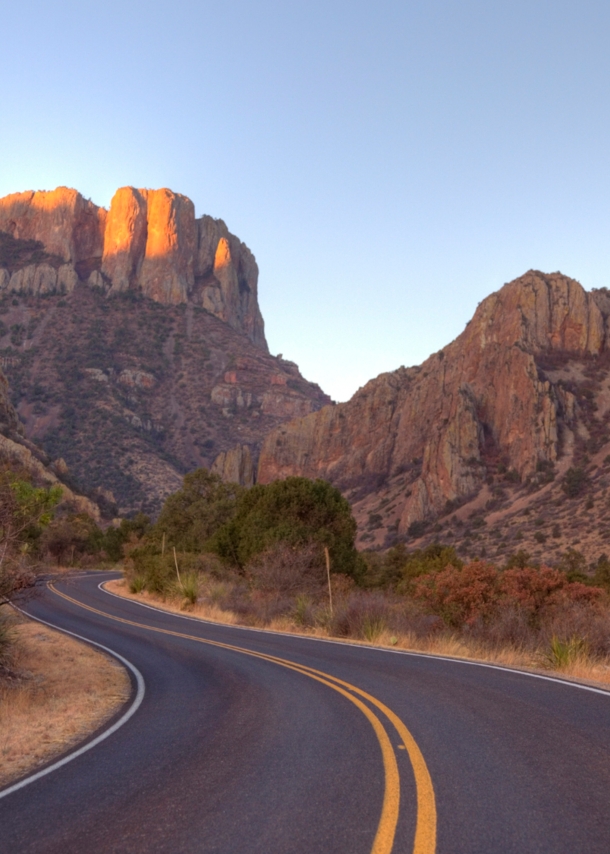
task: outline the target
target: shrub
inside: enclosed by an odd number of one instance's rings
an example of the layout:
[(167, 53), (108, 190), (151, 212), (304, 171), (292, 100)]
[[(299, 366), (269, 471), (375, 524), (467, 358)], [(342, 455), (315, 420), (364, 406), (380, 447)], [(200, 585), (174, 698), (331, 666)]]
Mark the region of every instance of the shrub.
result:
[(140, 575), (134, 575), (129, 582), (129, 588), (130, 592), (135, 594), (141, 592), (145, 589), (146, 585), (146, 581), (144, 577)]
[(189, 604), (194, 605), (198, 599), (199, 591), (199, 575), (195, 572), (181, 573), (179, 585), (181, 592)]
[(326, 574), (324, 559), (321, 546), (314, 542), (300, 546), (293, 546), (286, 542), (277, 542), (254, 558), (246, 567), (246, 574), (250, 579), (254, 588), (267, 592), (288, 595), (302, 594), (317, 595), (324, 589)]
[(449, 625), (456, 628), (466, 625), (472, 625), (478, 621), (488, 619), (495, 607), (498, 599), (499, 578), (497, 569), (491, 564), (481, 561), (468, 564), (461, 569), (451, 566), (434, 574), (423, 576), (414, 582), (414, 597), (421, 601), (434, 613), (438, 615)]
[(500, 572), (490, 564), (480, 561), (466, 565), (460, 570), (450, 566), (436, 574), (421, 577), (414, 583), (414, 596), (424, 604), (431, 612), (438, 615), (449, 625), (455, 628), (483, 623), (487, 623), (503, 609), (516, 609), (521, 611), (532, 627), (539, 628), (543, 617), (549, 619), (560, 612), (573, 606), (586, 608), (600, 602), (604, 594), (600, 589), (577, 582), (570, 581), (564, 572), (548, 567), (513, 567)]
[(237, 499), (244, 489), (236, 484), (225, 484), (219, 476), (201, 468), (185, 476), (182, 488), (167, 498), (155, 526), (154, 537), (160, 541), (165, 532), (168, 544), (182, 551), (202, 552), (211, 537), (235, 515)]
[(562, 483), (562, 488), (563, 490), (569, 498), (574, 498), (581, 494), (588, 481), (587, 475), (584, 469), (580, 467), (572, 467), (567, 470)]
[(55, 508), (61, 497), (62, 492), (61, 487), (56, 486), (49, 488), (37, 487), (32, 484), (28, 473), (16, 471), (7, 466), (0, 470), (0, 598), (10, 598), (15, 591), (30, 585), (34, 579), (33, 566), (30, 556), (35, 554), (39, 547), (41, 536), (44, 530), (52, 521)]
[(362, 575), (364, 565), (355, 548), (356, 524), (349, 504), (337, 489), (327, 482), (319, 479), (314, 481), (301, 477), (290, 477), (265, 485), (259, 484), (239, 494), (234, 517), (218, 530), (209, 543), (210, 549), (228, 562), (242, 569), (256, 556), (277, 542), (285, 542), (293, 546), (301, 546), (315, 542), (329, 548), (332, 570), (354, 576)]

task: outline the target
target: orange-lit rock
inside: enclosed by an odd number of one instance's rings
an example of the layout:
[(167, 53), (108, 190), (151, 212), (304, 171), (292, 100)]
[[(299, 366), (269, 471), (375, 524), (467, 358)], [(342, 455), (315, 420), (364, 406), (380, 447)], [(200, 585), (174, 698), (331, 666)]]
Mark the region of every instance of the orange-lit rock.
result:
[[(254, 257), (246, 245), (229, 232), (224, 222), (205, 215), (196, 221), (192, 200), (168, 189), (151, 190), (122, 187), (115, 193), (108, 212), (85, 199), (75, 190), (60, 188), (53, 191), (17, 193), (0, 200), (0, 229), (21, 240), (37, 240), (43, 244), (53, 270), (0, 270), (0, 289), (31, 293), (70, 292), (78, 279), (113, 294), (133, 289), (158, 302), (168, 304), (194, 302), (247, 336), (258, 346), (267, 351), (262, 318), (257, 299), (258, 269)], [(71, 272), (54, 273), (62, 261), (71, 266)]]
[(27, 192), (13, 194), (0, 199), (0, 230), (5, 231), (20, 239), (33, 239), (41, 241), (47, 251), (74, 265), (90, 262), (102, 257), (106, 211), (87, 200), (75, 190), (63, 187), (50, 191)]
[(146, 249), (147, 235), (147, 203), (141, 192), (131, 186), (118, 189), (112, 200), (106, 221), (102, 267), (102, 273), (112, 281), (112, 292), (124, 291), (136, 283)]
[(145, 255), (139, 278), (140, 286), (144, 294), (159, 302), (175, 304), (187, 301), (188, 294), (194, 283), (194, 260), (196, 244), (196, 229), (193, 203), (186, 197), (166, 189), (142, 191), (147, 203), (147, 235)]
[(246, 245), (229, 232), (224, 222), (204, 215), (198, 222), (199, 241), (195, 272), (202, 289), (201, 303), (208, 311), (222, 319), (237, 330), (243, 330), (254, 343), (266, 349), (263, 320), (258, 304), (257, 292), (258, 282), (258, 268), (254, 257)]

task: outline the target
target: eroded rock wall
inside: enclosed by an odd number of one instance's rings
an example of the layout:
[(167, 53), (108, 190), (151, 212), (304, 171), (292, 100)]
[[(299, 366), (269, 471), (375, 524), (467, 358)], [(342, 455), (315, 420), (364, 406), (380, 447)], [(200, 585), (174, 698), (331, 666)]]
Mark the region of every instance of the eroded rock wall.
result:
[(158, 302), (166, 304), (194, 303), (248, 336), (253, 343), (267, 351), (263, 321), (258, 304), (258, 270), (255, 259), (246, 245), (229, 232), (224, 222), (205, 215), (196, 220), (193, 202), (185, 196), (166, 189), (152, 190), (123, 187), (115, 193), (108, 211), (95, 205), (75, 190), (64, 188), (54, 190), (13, 194), (0, 200), (0, 230), (20, 241), (38, 241), (49, 257), (42, 263), (23, 264), (17, 269), (0, 265), (0, 291), (29, 294), (70, 293), (79, 280), (108, 291), (110, 295), (134, 289)]
[(416, 368), (400, 369), (372, 380), (346, 403), (323, 409), (280, 426), (266, 437), (260, 455), (257, 478), (261, 483), (296, 474), (330, 479), (356, 501), (400, 477), (407, 482), (397, 501), (398, 533), (405, 532), (413, 522), (438, 514), (446, 504), (476, 494), (485, 481), (490, 462), (499, 460), (523, 478), (532, 474), (540, 464), (555, 463), (560, 452), (560, 427), (574, 417), (574, 400), (569, 391), (545, 378), (537, 366), (536, 355), (546, 352), (568, 352), (584, 357), (598, 354), (608, 346), (607, 319), (610, 307), (603, 293), (587, 293), (579, 283), (560, 274), (547, 275), (532, 271), (483, 300), (464, 332), (456, 340)]

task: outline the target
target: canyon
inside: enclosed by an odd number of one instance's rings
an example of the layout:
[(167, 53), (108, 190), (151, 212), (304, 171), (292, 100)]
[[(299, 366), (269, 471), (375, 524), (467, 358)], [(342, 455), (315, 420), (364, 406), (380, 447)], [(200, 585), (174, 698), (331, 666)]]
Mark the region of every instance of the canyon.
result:
[(116, 192), (107, 211), (71, 189), (18, 193), (0, 200), (0, 363), (10, 382), (12, 401), (1, 410), (4, 438), (37, 457), (71, 489), (85, 491), (108, 517), (143, 511), (154, 516), (186, 472), (202, 465), (244, 486), (294, 475), (328, 479), (350, 500), (358, 523), (360, 547), (378, 549), (402, 542), (421, 548), (441, 538), (469, 557), (502, 556), (523, 548), (540, 561), (573, 548), (592, 560), (610, 537), (610, 293), (604, 289), (587, 292), (580, 283), (560, 273), (529, 272), (483, 299), (462, 334), (419, 366), (402, 367), (371, 380), (346, 403), (334, 404), (316, 384), (304, 380), (295, 363), (269, 354), (258, 299), (258, 268), (253, 253), (218, 218), (196, 217), (193, 202), (177, 192), (123, 187)]

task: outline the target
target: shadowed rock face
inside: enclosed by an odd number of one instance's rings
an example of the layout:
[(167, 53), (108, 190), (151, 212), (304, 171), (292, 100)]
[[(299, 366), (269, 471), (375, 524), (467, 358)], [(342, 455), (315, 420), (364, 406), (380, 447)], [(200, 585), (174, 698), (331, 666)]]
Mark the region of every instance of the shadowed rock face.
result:
[(229, 232), (224, 222), (205, 216), (197, 220), (191, 199), (167, 189), (148, 190), (123, 187), (115, 193), (108, 212), (86, 200), (75, 190), (62, 187), (50, 192), (28, 192), (10, 195), (0, 200), (0, 230), (19, 240), (38, 240), (51, 259), (12, 270), (0, 266), (0, 291), (18, 293), (70, 293), (79, 279), (114, 294), (134, 290), (160, 303), (175, 305), (190, 302), (203, 307), (237, 331), (245, 333), (254, 344), (266, 350), (264, 326), (257, 299), (258, 269), (254, 257), (247, 247)]
[(395, 507), (395, 530), (403, 534), (413, 523), (436, 515), (450, 502), (460, 502), (476, 494), (485, 482), (491, 465), (499, 462), (525, 479), (541, 465), (554, 463), (561, 452), (561, 438), (575, 421), (574, 395), (560, 382), (555, 382), (541, 371), (536, 359), (545, 352), (569, 353), (582, 358), (599, 355), (608, 345), (609, 298), (602, 292), (587, 293), (577, 282), (560, 274), (547, 275), (531, 271), (483, 300), (464, 332), (456, 340), (418, 367), (382, 374), (357, 392), (350, 401), (283, 424), (266, 437), (260, 455), (257, 478), (260, 483), (293, 475), (329, 478), (355, 502), (390, 493)]

